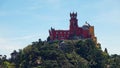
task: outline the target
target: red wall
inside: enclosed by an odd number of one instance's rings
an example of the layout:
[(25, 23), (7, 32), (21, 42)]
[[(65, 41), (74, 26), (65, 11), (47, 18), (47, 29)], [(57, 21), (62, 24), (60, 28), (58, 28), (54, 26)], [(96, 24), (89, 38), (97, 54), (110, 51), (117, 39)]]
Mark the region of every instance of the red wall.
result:
[[(50, 37), (53, 37), (50, 39), (55, 40), (56, 39), (61, 40), (65, 40), (69, 39), (70, 34), (72, 33), (74, 33), (69, 30), (51, 30), (50, 33)], [(90, 30), (85, 30), (81, 28), (77, 28), (76, 31), (77, 29), (76, 34), (78, 36), (82, 36), (84, 38), (90, 38), (89, 31)]]

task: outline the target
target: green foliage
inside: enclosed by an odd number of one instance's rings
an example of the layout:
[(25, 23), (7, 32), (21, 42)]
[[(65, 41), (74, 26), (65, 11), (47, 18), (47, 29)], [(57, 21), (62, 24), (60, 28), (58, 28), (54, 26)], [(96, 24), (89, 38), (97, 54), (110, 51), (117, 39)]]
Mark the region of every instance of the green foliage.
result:
[(1, 67), (0, 68), (15, 68), (15, 64), (13, 63), (7, 62), (9, 61), (4, 61), (1, 65)]
[(111, 55), (109, 59), (109, 66), (112, 68), (120, 68), (120, 55), (118, 55), (114, 54), (116, 55)]
[[(108, 55), (104, 55), (104, 53), (101, 49), (97, 48), (95, 44), (92, 40), (88, 39), (86, 40), (82, 40), (78, 42), (76, 46), (77, 48), (76, 47), (76, 52), (83, 57), (88, 61), (89, 61), (89, 66), (93, 68), (104, 68), (105, 66), (106, 59)], [(83, 41), (83, 42), (82, 43), (82, 41)]]
[[(119, 55), (115, 55), (109, 56), (109, 53), (108, 55), (107, 50), (103, 51), (102, 51), (100, 47), (99, 49), (92, 39), (80, 40), (73, 40), (57, 41), (59, 40), (54, 41), (41, 41), (41, 39), (39, 39), (39, 41), (34, 42), (30, 45), (29, 45), (23, 49), (19, 50), (17, 57), (15, 59), (11, 59), (7, 61), (5, 60), (0, 59), (0, 67), (2, 64), (3, 68), (10, 68), (10, 66), (14, 66), (11, 68), (16, 68), (14, 67), (21, 68), (120, 68), (120, 57)], [(47, 39), (49, 40), (49, 38)]]

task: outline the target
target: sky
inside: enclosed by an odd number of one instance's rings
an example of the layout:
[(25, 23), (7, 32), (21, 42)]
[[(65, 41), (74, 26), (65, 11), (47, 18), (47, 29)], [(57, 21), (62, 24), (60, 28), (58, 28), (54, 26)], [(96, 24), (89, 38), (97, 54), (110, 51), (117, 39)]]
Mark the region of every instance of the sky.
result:
[(34, 41), (37, 41), (40, 37), (42, 40), (46, 40), (46, 39), (49, 35), (48, 30), (52, 27), (56, 29), (60, 29), (67, 30), (69, 29), (69, 23), (70, 15), (69, 17), (70, 12), (77, 12), (78, 16), (79, 17), (77, 17), (80, 28), (83, 24), (84, 26), (85, 21), (94, 26), (95, 30), (95, 34), (97, 38), (99, 43), (101, 43), (101, 46), (103, 50), (106, 48), (107, 48), (109, 53), (112, 54), (120, 54), (120, 30), (119, 32), (120, 26), (120, 0), (0, 0), (0, 54), (5, 55), (5, 54), (9, 57), (10, 57), (10, 53), (14, 50), (22, 49), (30, 44)]

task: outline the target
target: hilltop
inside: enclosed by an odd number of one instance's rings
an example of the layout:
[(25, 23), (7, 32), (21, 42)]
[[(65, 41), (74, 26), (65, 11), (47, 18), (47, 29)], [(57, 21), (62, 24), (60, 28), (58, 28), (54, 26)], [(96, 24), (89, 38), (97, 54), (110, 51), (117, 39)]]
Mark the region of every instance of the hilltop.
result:
[(16, 68), (14, 67), (21, 68), (114, 68), (116, 65), (116, 68), (119, 68), (120, 66), (120, 57), (119, 55), (115, 55), (109, 56), (108, 52), (107, 54), (107, 49), (104, 51), (101, 50), (101, 46), (99, 44), (99, 48), (92, 39), (86, 39), (84, 40), (73, 40), (57, 41), (59, 40), (53, 41), (41, 41), (41, 40), (34, 42), (30, 45), (29, 45), (23, 49), (20, 49), (19, 52), (13, 51), (15, 52), (11, 53), (12, 57), (10, 59), (2, 60), (2, 62), (0, 62), (1, 66), (1, 67)]

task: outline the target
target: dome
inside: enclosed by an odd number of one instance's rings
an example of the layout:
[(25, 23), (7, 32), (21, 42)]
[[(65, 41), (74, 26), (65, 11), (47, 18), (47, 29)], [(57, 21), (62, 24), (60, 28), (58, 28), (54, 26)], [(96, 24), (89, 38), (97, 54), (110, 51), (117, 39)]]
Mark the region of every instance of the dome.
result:
[(84, 29), (88, 29), (90, 27), (90, 23), (89, 25), (86, 21), (85, 24), (81, 27)]
[(87, 26), (90, 27), (90, 24), (86, 22), (85, 23), (83, 26)]

